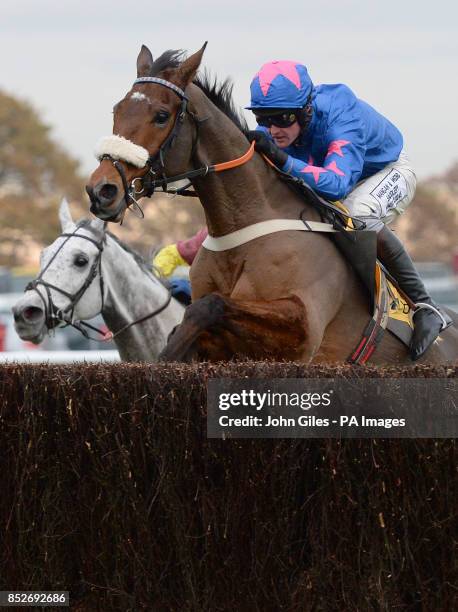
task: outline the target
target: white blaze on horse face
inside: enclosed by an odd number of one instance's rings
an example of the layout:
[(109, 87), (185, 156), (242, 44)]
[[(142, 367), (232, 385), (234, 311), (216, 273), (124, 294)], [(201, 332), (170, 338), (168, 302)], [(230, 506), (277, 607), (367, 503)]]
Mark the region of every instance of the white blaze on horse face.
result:
[(140, 92), (133, 92), (131, 95), (131, 99), (133, 100), (150, 102), (149, 98), (144, 94)]

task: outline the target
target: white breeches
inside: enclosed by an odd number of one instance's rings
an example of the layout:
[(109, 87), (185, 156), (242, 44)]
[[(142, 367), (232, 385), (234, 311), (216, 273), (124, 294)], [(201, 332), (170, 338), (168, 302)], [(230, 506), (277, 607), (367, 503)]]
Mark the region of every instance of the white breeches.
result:
[(354, 190), (343, 201), (352, 216), (360, 219), (366, 223), (366, 229), (379, 232), (384, 224), (388, 224), (404, 212), (413, 199), (416, 188), (416, 176), (409, 159), (403, 149), (398, 160), (388, 165), (382, 170), (358, 183)]

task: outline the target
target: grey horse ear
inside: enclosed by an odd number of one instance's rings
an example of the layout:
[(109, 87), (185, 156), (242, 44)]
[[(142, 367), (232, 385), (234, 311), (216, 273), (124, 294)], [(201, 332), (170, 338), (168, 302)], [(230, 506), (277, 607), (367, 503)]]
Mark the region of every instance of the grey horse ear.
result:
[(74, 225), (74, 222), (72, 218), (70, 208), (67, 199), (64, 197), (61, 202), (59, 209), (59, 218), (61, 226), (62, 232), (64, 232)]
[(92, 218), (91, 224), (95, 231), (101, 234), (103, 234), (105, 230), (106, 224), (106, 222), (98, 218), (94, 218), (93, 220)]
[(137, 77), (151, 76), (153, 61), (153, 57), (150, 50), (143, 44), (137, 59)]

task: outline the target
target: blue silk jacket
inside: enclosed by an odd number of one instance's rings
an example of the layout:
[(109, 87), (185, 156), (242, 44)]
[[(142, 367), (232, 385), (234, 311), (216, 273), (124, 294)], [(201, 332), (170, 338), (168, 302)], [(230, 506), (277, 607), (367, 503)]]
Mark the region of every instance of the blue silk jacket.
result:
[[(367, 103), (357, 98), (347, 86), (340, 84), (315, 86), (312, 103), (313, 109), (312, 119), (306, 131), (302, 133), (293, 145), (283, 149), (289, 156), (282, 170), (303, 180), (319, 194), (330, 200), (339, 200), (345, 198), (358, 182), (378, 172), (388, 164), (397, 160), (403, 147), (403, 137), (396, 127)], [(263, 131), (269, 133), (267, 128), (257, 127)]]

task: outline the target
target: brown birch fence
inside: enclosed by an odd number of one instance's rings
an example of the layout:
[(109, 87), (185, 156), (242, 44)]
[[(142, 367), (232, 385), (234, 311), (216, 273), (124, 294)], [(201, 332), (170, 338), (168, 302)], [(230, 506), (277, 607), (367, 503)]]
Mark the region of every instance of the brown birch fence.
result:
[(209, 377), (304, 378), (317, 377), (458, 377), (458, 367), (397, 369), (306, 367), (298, 364), (248, 363), (231, 364), (165, 365), (4, 366), (0, 370), (0, 475), (1, 590), (70, 590), (72, 610), (229, 611), (329, 611), (406, 610), (445, 611), (455, 609), (456, 583), (453, 543), (456, 538), (456, 457), (455, 440), (209, 440), (206, 436), (206, 382)]

